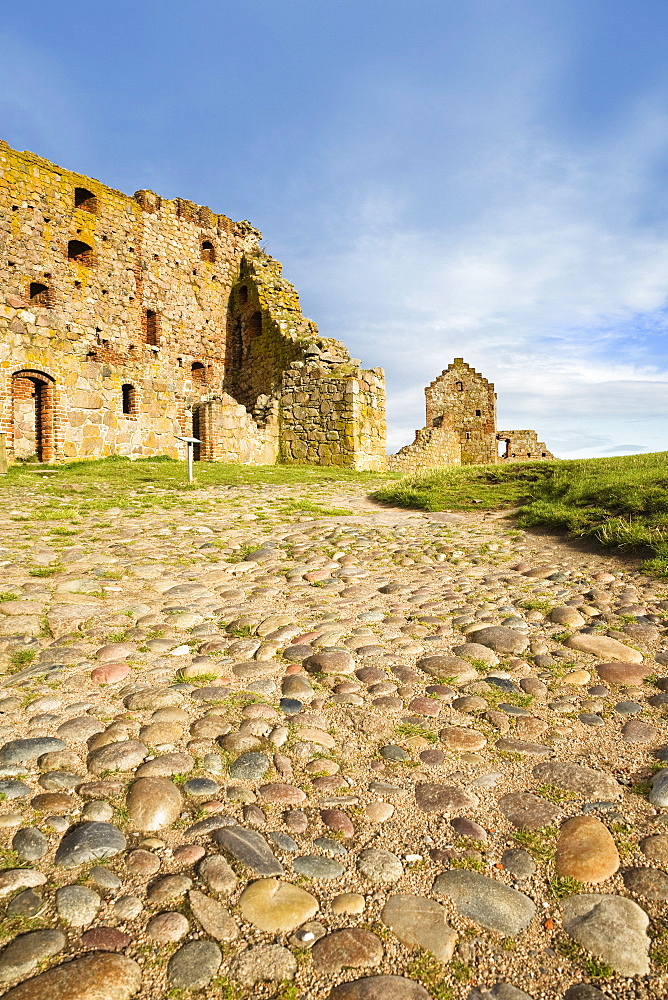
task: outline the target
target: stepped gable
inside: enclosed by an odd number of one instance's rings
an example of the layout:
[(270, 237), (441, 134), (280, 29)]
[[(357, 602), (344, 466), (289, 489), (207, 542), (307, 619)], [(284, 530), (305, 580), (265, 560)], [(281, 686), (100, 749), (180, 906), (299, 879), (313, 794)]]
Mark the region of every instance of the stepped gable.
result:
[[(388, 470), (410, 475), (423, 469), (455, 465), (490, 464), (506, 461), (530, 461), (555, 458), (543, 442), (539, 442), (535, 430), (500, 431), (496, 429), (496, 396), (494, 385), (461, 358), (457, 358), (425, 389), (426, 405), (426, 427), (416, 431), (415, 441), (388, 458)], [(500, 453), (499, 442), (504, 442), (505, 449)]]
[(8, 460), (62, 461), (119, 455), (133, 458), (184, 453), (175, 435), (195, 436), (201, 439), (195, 458), (250, 463), (305, 461), (378, 470), (385, 466), (385, 398), (383, 370), (364, 371), (339, 341), (320, 337), (315, 323), (303, 316), (295, 288), (282, 276), (281, 265), (260, 248), (261, 233), (246, 221), (239, 222), (182, 198), (166, 199), (147, 189), (130, 196), (27, 152), (18, 152), (0, 141), (0, 431), (5, 431)]

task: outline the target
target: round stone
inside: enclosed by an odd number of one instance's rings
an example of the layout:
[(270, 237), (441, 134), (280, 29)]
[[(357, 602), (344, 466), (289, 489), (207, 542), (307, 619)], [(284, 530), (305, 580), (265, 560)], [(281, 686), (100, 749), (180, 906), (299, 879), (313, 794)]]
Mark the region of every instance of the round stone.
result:
[(107, 926), (99, 926), (90, 929), (82, 934), (81, 939), (81, 944), (86, 950), (105, 951), (121, 951), (127, 947), (131, 943), (132, 937), (116, 928)]
[(479, 800), (474, 794), (456, 786), (426, 783), (415, 786), (415, 798), (418, 808), (424, 812), (440, 812), (452, 814), (456, 814), (466, 810), (476, 808), (479, 804)]
[(331, 902), (331, 909), (334, 914), (360, 914), (364, 912), (365, 906), (365, 901), (363, 895), (356, 893), (342, 893), (333, 898)]
[(142, 979), (140, 965), (127, 957), (111, 953), (98, 953), (65, 962), (12, 988), (4, 995), (3, 1000), (43, 1000), (47, 997), (51, 1000), (130, 1000), (140, 989)]
[(334, 931), (317, 941), (312, 950), (313, 969), (321, 972), (330, 973), (338, 972), (343, 968), (373, 968), (379, 965), (383, 957), (383, 947), (379, 938), (371, 932), (362, 928), (347, 928)]
[(308, 855), (294, 858), (292, 862), (293, 870), (299, 875), (314, 879), (331, 880), (338, 878), (345, 872), (345, 868), (338, 862), (332, 859), (314, 855)]
[(660, 834), (647, 837), (640, 842), (640, 849), (647, 858), (665, 866), (668, 866), (668, 834)]
[(0, 953), (0, 982), (7, 982), (27, 975), (41, 962), (63, 950), (67, 943), (65, 935), (59, 930), (45, 929), (47, 930), (35, 930), (15, 937)]
[(277, 944), (263, 944), (250, 947), (241, 952), (233, 959), (230, 970), (231, 977), (240, 982), (246, 987), (254, 987), (257, 983), (268, 982), (287, 982), (293, 979), (297, 970), (297, 961), (290, 950)]
[(126, 845), (125, 837), (117, 827), (112, 824), (96, 822), (87, 822), (69, 830), (63, 838), (57, 850), (54, 863), (60, 867), (71, 868), (91, 861), (114, 856), (125, 849)]
[(191, 779), (186, 782), (183, 787), (184, 793), (193, 798), (209, 797), (214, 796), (219, 792), (220, 787), (218, 783), (212, 779), (199, 777)]
[(430, 995), (424, 987), (419, 983), (404, 977), (388, 975), (381, 975), (362, 978), (345, 982), (333, 988), (327, 996), (327, 1000), (430, 1000)]
[(503, 854), (501, 858), (501, 862), (504, 868), (517, 878), (521, 879), (530, 877), (534, 874), (536, 867), (534, 860), (528, 852), (522, 849), (508, 849)]
[(392, 884), (398, 881), (403, 875), (403, 867), (401, 861), (394, 853), (381, 849), (369, 848), (360, 852), (357, 862), (358, 870), (366, 879), (374, 884)]
[(252, 782), (256, 782), (262, 779), (262, 778), (270, 766), (268, 757), (264, 754), (260, 752), (247, 752), (239, 756), (230, 767), (229, 772), (231, 778), (235, 780), (242, 780)]
[(272, 878), (255, 880), (245, 888), (239, 900), (239, 905), (242, 916), (257, 928), (272, 934), (292, 931), (317, 913), (319, 906), (317, 899), (301, 887)]
[(214, 942), (207, 940), (194, 940), (186, 943), (173, 954), (169, 961), (167, 968), (167, 977), (170, 985), (178, 989), (193, 990), (202, 988), (208, 984), (218, 971), (222, 961), (222, 954), (219, 946)]
[(56, 891), (55, 898), (58, 916), (69, 925), (75, 927), (83, 927), (93, 922), (101, 905), (101, 898), (97, 893), (87, 887), (76, 885), (69, 885), (60, 888)]
[(442, 741), (449, 749), (459, 751), (477, 751), (485, 747), (487, 743), (486, 737), (481, 733), (474, 729), (454, 726), (448, 726), (440, 731), (439, 737)]
[(663, 901), (668, 900), (668, 874), (655, 868), (644, 868), (640, 867), (627, 869), (623, 874), (624, 884), (628, 890), (646, 899)]
[(161, 944), (173, 943), (182, 939), (189, 930), (189, 922), (183, 914), (173, 911), (167, 911), (156, 915), (150, 919), (146, 927), (146, 932), (149, 938)]
[(619, 868), (619, 855), (612, 836), (601, 821), (589, 814), (572, 818), (562, 825), (557, 843), (555, 866), (559, 875), (571, 877), (585, 883), (598, 883), (612, 876)]
[(167, 778), (159, 777), (138, 778), (130, 788), (126, 799), (130, 823), (136, 829), (142, 832), (153, 832), (170, 826), (178, 819), (182, 806), (182, 796), (177, 786)]
[(30, 861), (37, 860), (43, 857), (48, 851), (48, 841), (44, 834), (36, 827), (25, 827), (18, 830), (15, 834), (12, 840), (12, 848), (23, 860)]

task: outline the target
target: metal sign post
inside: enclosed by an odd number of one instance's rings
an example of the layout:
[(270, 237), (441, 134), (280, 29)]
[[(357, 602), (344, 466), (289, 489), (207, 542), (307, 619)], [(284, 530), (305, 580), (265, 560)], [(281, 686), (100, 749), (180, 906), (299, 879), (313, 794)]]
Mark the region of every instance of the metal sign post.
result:
[(175, 435), (176, 439), (185, 442), (187, 447), (188, 482), (193, 483), (193, 455), (194, 445), (201, 443), (200, 439), (193, 437), (186, 437)]

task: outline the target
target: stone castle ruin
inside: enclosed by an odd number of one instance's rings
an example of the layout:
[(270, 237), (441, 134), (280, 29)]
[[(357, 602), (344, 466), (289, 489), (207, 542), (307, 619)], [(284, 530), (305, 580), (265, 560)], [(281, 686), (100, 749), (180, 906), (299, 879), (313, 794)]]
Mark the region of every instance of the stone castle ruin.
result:
[(493, 385), (461, 358), (456, 358), (442, 374), (426, 387), (426, 427), (416, 431), (415, 441), (388, 458), (387, 465), (390, 471), (412, 474), (423, 469), (443, 466), (543, 460), (553, 460), (554, 456), (532, 430), (498, 431), (496, 427), (496, 395)]
[(363, 370), (340, 341), (320, 337), (316, 325), (302, 315), (296, 289), (283, 278), (281, 265), (260, 248), (261, 235), (249, 222), (237, 222), (183, 199), (167, 200), (146, 189), (129, 196), (0, 141), (0, 426), (10, 461), (33, 460), (54, 463), (78, 458), (180, 456), (184, 450), (176, 435), (197, 437), (195, 459), (245, 464), (302, 463), (410, 473), (426, 467), (554, 458), (532, 430), (497, 431), (495, 387), (459, 358), (426, 389), (427, 423), (411, 444), (385, 459), (385, 393), (383, 369)]
[(260, 249), (260, 233), (247, 222), (236, 222), (184, 199), (166, 200), (145, 189), (130, 197), (0, 141), (0, 422), (10, 461), (32, 459), (49, 462), (117, 455), (136, 457), (183, 454), (175, 435), (194, 436), (202, 440), (195, 458), (240, 463), (308, 463), (378, 470), (385, 468), (385, 393), (382, 369), (362, 370), (340, 341), (319, 337), (316, 325), (302, 315), (296, 290), (282, 276), (280, 264)]

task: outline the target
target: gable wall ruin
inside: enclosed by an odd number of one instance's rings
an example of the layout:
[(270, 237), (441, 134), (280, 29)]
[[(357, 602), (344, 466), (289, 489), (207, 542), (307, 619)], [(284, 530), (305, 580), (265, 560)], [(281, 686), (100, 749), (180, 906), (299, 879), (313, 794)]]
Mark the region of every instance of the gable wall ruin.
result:
[[(425, 389), (426, 405), (426, 426), (416, 431), (415, 440), (395, 454), (388, 456), (387, 466), (389, 470), (407, 475), (426, 469), (453, 465), (490, 464), (506, 461), (531, 461), (555, 459), (533, 430), (496, 431), (496, 395), (493, 384), (460, 358), (456, 358), (447, 369)], [(499, 454), (499, 442), (505, 442), (504, 454)]]

